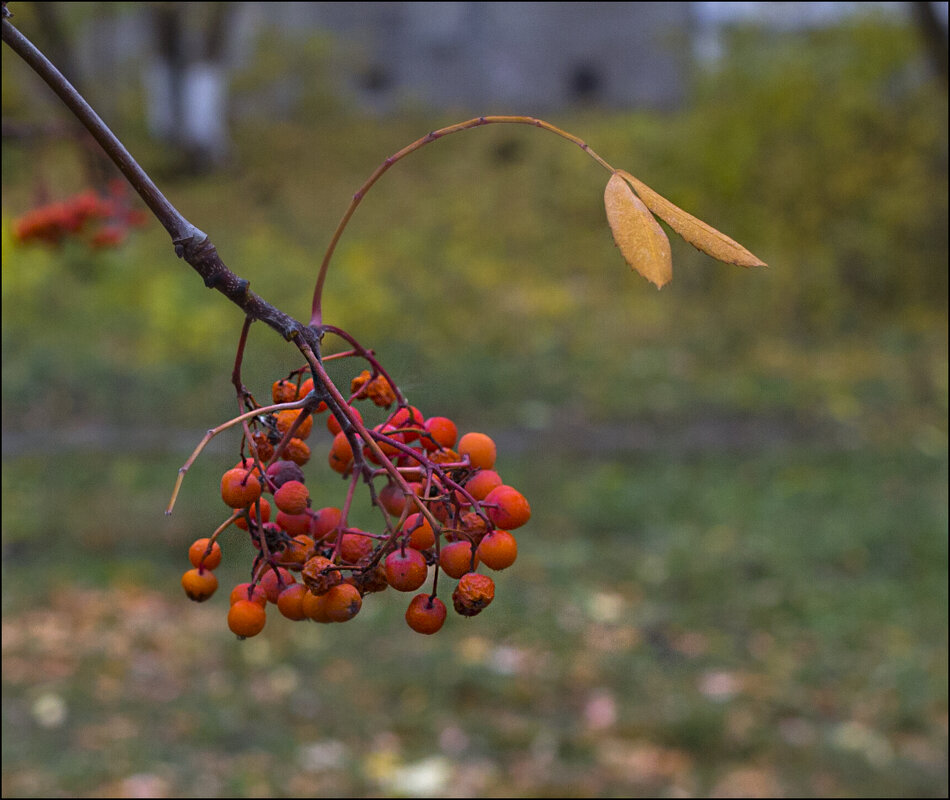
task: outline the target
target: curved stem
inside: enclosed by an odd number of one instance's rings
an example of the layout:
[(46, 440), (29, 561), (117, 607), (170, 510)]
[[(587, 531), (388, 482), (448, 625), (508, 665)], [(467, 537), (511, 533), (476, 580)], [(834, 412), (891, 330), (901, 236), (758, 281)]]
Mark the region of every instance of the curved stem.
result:
[(581, 139), (543, 120), (527, 116), (499, 116), (483, 116), (445, 127), (429, 133), (403, 148), (385, 160), (356, 192), (333, 234), (321, 264), (314, 291), (310, 325), (319, 327), (322, 323), (322, 294), (329, 263), (345, 228), (356, 209), (368, 191), (386, 171), (405, 156), (436, 140), (451, 134), (491, 124), (522, 124), (543, 129), (555, 134), (577, 145), (609, 172), (615, 172), (614, 168), (598, 155)]

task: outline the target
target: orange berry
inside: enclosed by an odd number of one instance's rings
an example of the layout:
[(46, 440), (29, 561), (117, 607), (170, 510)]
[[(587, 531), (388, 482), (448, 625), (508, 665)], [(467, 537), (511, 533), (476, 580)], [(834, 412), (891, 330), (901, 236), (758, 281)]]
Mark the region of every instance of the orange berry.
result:
[(283, 511), (279, 511), (276, 518), (276, 524), (292, 537), (294, 537), (308, 534), (310, 529), (310, 517), (307, 513), (293, 514), (289, 514)]
[(255, 502), (261, 496), (261, 484), (254, 475), (243, 469), (231, 469), (224, 473), (221, 482), (221, 492), (222, 498), (227, 505), (233, 508), (245, 508)]
[(340, 525), (342, 518), (342, 513), (341, 509), (333, 507), (325, 507), (315, 512), (311, 518), (309, 533), (314, 540), (319, 541), (327, 537), (335, 531)]
[(417, 632), (428, 635), (436, 633), (443, 625), (447, 614), (446, 605), (440, 600), (423, 593), (412, 598), (406, 612), (405, 617), (410, 628)]
[(501, 478), (498, 473), (492, 470), (480, 470), (465, 483), (465, 488), (472, 496), (476, 500), (482, 500), (487, 496), (489, 492), (503, 483)]
[(240, 637), (244, 638), (258, 635), (263, 629), (266, 622), (266, 613), (263, 607), (255, 602), (246, 600), (240, 600), (232, 605), (228, 613), (228, 625), (231, 631)]
[(473, 572), (469, 572), (461, 577), (457, 586), (452, 595), (454, 607), (457, 613), (464, 616), (475, 616), (491, 603), (494, 597), (494, 583), (490, 577)]
[(213, 570), (221, 563), (222, 557), (222, 550), (217, 542), (210, 544), (210, 538), (199, 538), (193, 543), (189, 549), (189, 559), (193, 566), (197, 568), (203, 568), (207, 570)]
[(361, 608), (362, 600), (360, 593), (353, 585), (346, 583), (341, 583), (331, 588), (326, 594), (324, 610), (327, 616), (334, 622), (344, 622), (354, 618)]
[(334, 438), (328, 458), (330, 466), (333, 470), (343, 474), (347, 472), (353, 459), (353, 453), (352, 448), (345, 434), (341, 432)]
[(182, 576), (181, 583), (186, 595), (195, 602), (203, 602), (211, 597), (217, 589), (218, 583), (217, 579), (210, 569), (200, 570), (197, 568), (186, 571)]
[(277, 599), (277, 606), (280, 613), (286, 618), (297, 621), (308, 618), (303, 609), (303, 600), (305, 596), (311, 595), (305, 584), (293, 582), (281, 591)]
[(326, 603), (327, 593), (316, 595), (309, 591), (303, 597), (301, 603), (301, 610), (307, 617), (317, 622), (324, 623), (330, 623), (332, 620), (326, 615)]
[[(301, 399), (311, 392), (314, 388), (314, 382), (312, 378), (309, 378), (301, 383), (297, 396), (298, 399)], [(314, 413), (321, 413), (327, 409), (327, 404), (323, 401), (321, 401)]]
[(286, 569), (280, 566), (276, 571), (268, 566), (260, 577), (259, 586), (264, 592), (269, 602), (276, 604), (281, 591), (287, 587), (295, 583), (295, 577)]
[(440, 464), (454, 463), (461, 461), (460, 455), (455, 451), (449, 448), (444, 448), (431, 452), (429, 458), (433, 463)]
[(340, 556), (343, 561), (349, 564), (356, 564), (371, 554), (375, 547), (375, 539), (364, 533), (355, 531), (343, 534), (340, 546)]
[(408, 535), (407, 544), (411, 548), (422, 551), (431, 548), (435, 543), (435, 535), (431, 525), (425, 517), (420, 513), (415, 513), (408, 516), (405, 521), (403, 528), (404, 531), (409, 531)]
[(489, 517), (496, 526), (507, 530), (511, 530), (522, 526), (530, 519), (531, 513), (530, 506), (526, 498), (514, 488), (506, 485), (502, 485), (492, 490), (484, 499)]
[(276, 414), (276, 426), (282, 435), (287, 433), (299, 417), (304, 417), (294, 433), (294, 437), (302, 440), (307, 438), (312, 430), (313, 420), (309, 412), (304, 410), (288, 409), (280, 411)]
[(281, 555), (281, 561), (286, 564), (305, 564), (313, 555), (315, 547), (314, 540), (307, 535), (297, 535), (289, 542), (287, 542)]
[[(262, 497), (257, 502), (251, 505), (247, 511), (252, 521), (256, 526), (258, 519), (258, 505), (260, 508), (260, 520), (262, 524), (270, 521), (271, 509), (270, 504), (266, 498)], [(248, 531), (248, 521), (244, 516), (240, 516), (235, 520), (234, 524), (243, 530)]]
[(299, 466), (303, 466), (309, 461), (311, 454), (309, 446), (301, 438), (293, 437), (286, 445), (284, 451), (284, 456), (288, 459), (294, 462)]
[[(257, 450), (257, 455), (262, 463), (266, 463), (273, 457), (274, 451), (274, 447), (268, 439), (266, 432), (260, 431), (252, 435), (252, 439)], [(253, 463), (245, 468), (250, 469)]]
[[(291, 515), (304, 514), (309, 505), (309, 491), (303, 483), (298, 481), (286, 481), (274, 494), (274, 501), (280, 511)], [(307, 525), (309, 529), (309, 519)]]
[(458, 578), (474, 569), (478, 563), (478, 556), (470, 542), (466, 540), (460, 540), (443, 545), (440, 550), (439, 565), (446, 574), (453, 578)]
[(263, 608), (267, 602), (267, 596), (265, 592), (259, 585), (250, 583), (241, 583), (234, 587), (230, 596), (230, 602), (232, 605), (240, 601), (245, 601), (249, 600), (258, 604)]
[(490, 437), (481, 433), (471, 432), (464, 435), (459, 441), (457, 449), (460, 456), (468, 456), (472, 468), (485, 469), (492, 469), (496, 459), (496, 445)]
[(411, 548), (403, 550), (395, 550), (385, 558), (385, 571), (387, 582), (395, 589), (401, 591), (413, 591), (419, 588), (426, 580), (428, 576), (428, 571), (425, 559), (419, 551)]
[(424, 427), (430, 437), (422, 437), (422, 444), (426, 450), (433, 451), (442, 448), (452, 448), (455, 444), (458, 436), (457, 427), (453, 421), (445, 417), (432, 417), (425, 421)]
[(292, 402), (298, 398), (298, 390), (295, 382), (284, 379), (275, 382), (272, 386), (272, 396), (274, 404)]
[(483, 537), (477, 548), (477, 555), (486, 566), (493, 570), (502, 570), (512, 565), (517, 557), (517, 544), (515, 538), (508, 532), (497, 528)]
[[(334, 435), (341, 433), (342, 429), (340, 423), (334, 414), (330, 414), (327, 419), (327, 427), (329, 432)], [(357, 408), (350, 406), (350, 411), (362, 422), (362, 416), (360, 412)]]

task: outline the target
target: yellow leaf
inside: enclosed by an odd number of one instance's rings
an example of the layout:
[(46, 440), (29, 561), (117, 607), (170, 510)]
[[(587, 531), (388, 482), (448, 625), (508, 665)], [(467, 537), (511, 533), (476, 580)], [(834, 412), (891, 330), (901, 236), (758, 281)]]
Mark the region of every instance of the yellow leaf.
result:
[(669, 240), (644, 203), (638, 198), (620, 175), (614, 172), (607, 185), (604, 198), (607, 217), (615, 241), (627, 263), (659, 288), (672, 278), (672, 261)]
[(720, 261), (745, 267), (766, 266), (760, 259), (732, 239), (681, 209), (628, 173), (621, 170), (617, 173), (628, 181), (649, 209), (667, 223), (684, 239), (698, 249)]

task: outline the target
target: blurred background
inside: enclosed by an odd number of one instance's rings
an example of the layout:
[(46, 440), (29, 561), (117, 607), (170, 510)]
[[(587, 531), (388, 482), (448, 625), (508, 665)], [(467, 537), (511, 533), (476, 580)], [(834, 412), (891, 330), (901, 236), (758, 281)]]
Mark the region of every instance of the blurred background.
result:
[[(328, 278), (324, 317), (375, 349), (415, 406), (496, 438), (500, 474), (529, 497), (534, 513), (491, 607), (471, 621), (452, 615), (436, 637), (417, 636), (402, 620), (408, 596), (377, 594), (348, 625), (293, 624), (272, 612), (263, 635), (238, 643), (225, 626), (227, 587), (247, 579), (251, 546), (227, 537), (218, 595), (199, 607), (179, 589), (189, 544), (222, 521), (218, 476), (237, 459), (238, 437), (219, 436), (188, 474), (174, 516), (162, 515), (178, 470), (206, 429), (232, 415), (230, 375), (242, 315), (180, 262), (155, 221), (98, 243), (72, 235), (57, 246), (15, 240), (13, 231), (29, 210), (107, 185), (115, 175), (48, 90), (5, 45), (2, 49), (3, 794), (22, 796), (947, 796), (947, 7), (945, 3), (360, 3), (11, 3), (15, 24), (63, 68), (182, 212), (212, 238), (225, 261), (269, 301), (305, 320), (321, 254), (352, 193), (384, 158), (428, 131), (479, 114), (535, 114), (583, 138), (600, 154), (745, 245), (771, 266), (753, 271), (716, 263), (672, 235), (674, 281), (660, 293), (622, 263), (603, 216), (604, 172), (564, 140), (523, 126), (492, 126), (437, 142), (395, 166), (365, 199), (339, 246)], [(244, 379), (258, 394), (299, 364), (293, 349), (267, 328), (253, 328)], [(346, 485), (326, 465), (318, 433), (307, 480), (317, 505), (341, 505)]]

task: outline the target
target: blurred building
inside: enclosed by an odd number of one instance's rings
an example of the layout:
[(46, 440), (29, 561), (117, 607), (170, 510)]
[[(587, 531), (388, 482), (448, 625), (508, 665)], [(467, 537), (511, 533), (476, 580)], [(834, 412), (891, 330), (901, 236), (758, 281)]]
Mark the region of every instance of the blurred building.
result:
[(251, 30), (270, 23), (289, 35), (321, 29), (331, 32), (344, 50), (337, 54), (344, 86), (358, 103), (383, 111), (407, 102), (493, 113), (506, 111), (534, 112), (585, 103), (617, 108), (643, 107), (668, 108), (677, 105), (684, 97), (693, 25), (691, 2), (647, 3), (440, 2), (292, 3), (275, 2), (250, 8), (242, 25)]

